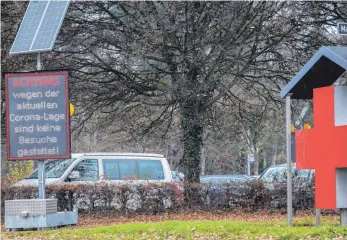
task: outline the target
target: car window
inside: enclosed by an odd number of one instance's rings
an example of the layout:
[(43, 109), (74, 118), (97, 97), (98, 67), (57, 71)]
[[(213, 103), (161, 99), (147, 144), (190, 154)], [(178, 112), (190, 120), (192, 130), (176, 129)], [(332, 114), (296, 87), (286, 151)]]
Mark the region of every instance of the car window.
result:
[(106, 181), (107, 180), (120, 180), (120, 175), (118, 163), (116, 160), (103, 160), (103, 167)]
[(164, 178), (164, 174), (162, 165), (160, 160), (138, 160), (137, 163), (137, 173), (138, 179), (143, 180), (163, 180)]
[[(287, 168), (286, 166), (284, 167), (276, 167), (270, 168), (263, 173), (258, 179), (264, 182), (269, 182), (269, 183), (273, 182), (282, 183), (287, 182)], [(292, 172), (293, 176), (297, 176), (298, 172), (295, 167), (296, 166), (292, 166)]]
[(267, 170), (264, 174), (264, 175), (261, 176), (260, 180), (264, 181), (265, 182), (285, 182), (286, 180), (287, 175), (286, 174), (286, 168), (284, 167), (280, 167), (282, 168), (271, 168)]
[(106, 181), (107, 180), (133, 180), (137, 179), (136, 168), (136, 164), (135, 160), (121, 160), (103, 159), (102, 161), (103, 163), (103, 167)]
[(135, 160), (119, 160), (117, 161), (118, 163), (120, 175), (120, 179), (125, 180), (133, 180), (137, 179), (136, 170), (136, 164)]
[(164, 173), (162, 165), (160, 160), (119, 160), (103, 159), (103, 165), (105, 177), (106, 180), (164, 180)]
[[(46, 178), (57, 178), (61, 177), (74, 160), (75, 159), (60, 159), (58, 160), (50, 161), (46, 163), (45, 162), (45, 166)], [(38, 179), (38, 171), (37, 169), (26, 179)]]
[(76, 171), (78, 171), (80, 175), (80, 177), (75, 179), (71, 179), (71, 181), (97, 181), (98, 179), (98, 161), (94, 159), (86, 159), (88, 160), (83, 160), (76, 165), (72, 170), (71, 172)]

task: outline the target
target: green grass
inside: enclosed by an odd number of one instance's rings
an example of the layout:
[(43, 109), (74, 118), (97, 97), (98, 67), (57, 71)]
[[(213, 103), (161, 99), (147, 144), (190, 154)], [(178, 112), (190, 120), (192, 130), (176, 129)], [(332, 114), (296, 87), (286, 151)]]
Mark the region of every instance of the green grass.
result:
[(63, 228), (55, 230), (40, 232), (26, 232), (6, 233), (2, 235), (3, 239), (52, 239), (56, 240), (61, 239), (75, 240), (88, 239), (98, 240), (105, 239), (199, 239), (268, 239), (272, 237), (272, 239), (331, 239), (341, 237), (338, 239), (347, 239), (347, 227), (339, 227), (338, 223), (328, 222), (323, 222), (320, 227), (313, 226), (312, 218), (308, 219), (303, 218), (295, 222), (294, 227), (287, 227), (285, 221), (275, 222), (252, 222), (230, 221), (170, 221), (151, 223), (134, 223), (88, 228), (84, 227), (78, 228)]

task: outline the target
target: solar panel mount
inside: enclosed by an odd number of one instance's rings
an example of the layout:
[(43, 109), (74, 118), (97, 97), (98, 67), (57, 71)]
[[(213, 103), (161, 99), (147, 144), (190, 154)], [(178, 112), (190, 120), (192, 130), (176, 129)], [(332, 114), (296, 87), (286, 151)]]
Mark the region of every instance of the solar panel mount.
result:
[(69, 0), (49, 1), (37, 1), (31, 0), (28, 6), (25, 14), (18, 31), (14, 42), (10, 50), (10, 54), (33, 53), (48, 51), (52, 50), (55, 41), (67, 11), (69, 4)]

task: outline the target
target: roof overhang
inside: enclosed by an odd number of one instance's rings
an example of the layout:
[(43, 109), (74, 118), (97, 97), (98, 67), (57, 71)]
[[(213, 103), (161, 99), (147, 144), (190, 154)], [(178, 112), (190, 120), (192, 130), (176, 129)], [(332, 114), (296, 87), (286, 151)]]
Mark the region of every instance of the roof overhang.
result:
[(305, 65), (292, 79), (282, 90), (280, 94), (281, 99), (291, 93), (291, 98), (296, 99), (312, 99), (313, 95), (313, 89), (332, 85), (347, 69), (347, 47), (343, 47), (323, 46)]

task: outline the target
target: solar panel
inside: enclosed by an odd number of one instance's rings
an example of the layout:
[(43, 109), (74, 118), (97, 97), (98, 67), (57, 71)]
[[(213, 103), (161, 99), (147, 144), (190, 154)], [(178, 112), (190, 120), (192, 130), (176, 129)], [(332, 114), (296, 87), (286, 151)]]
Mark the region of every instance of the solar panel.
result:
[(41, 17), (44, 13), (46, 6), (48, 2), (47, 1), (43, 2), (30, 1), (29, 5), (25, 14), (14, 42), (11, 49), (10, 53), (14, 53), (18, 52), (29, 51), (32, 43), (34, 39), (36, 32), (36, 30), (39, 26), (41, 21)]
[(31, 0), (29, 4), (21, 24), (14, 42), (11, 49), (10, 54), (26, 53), (48, 51), (52, 49), (59, 30), (63, 21), (65, 15), (70, 1), (35, 1)]

